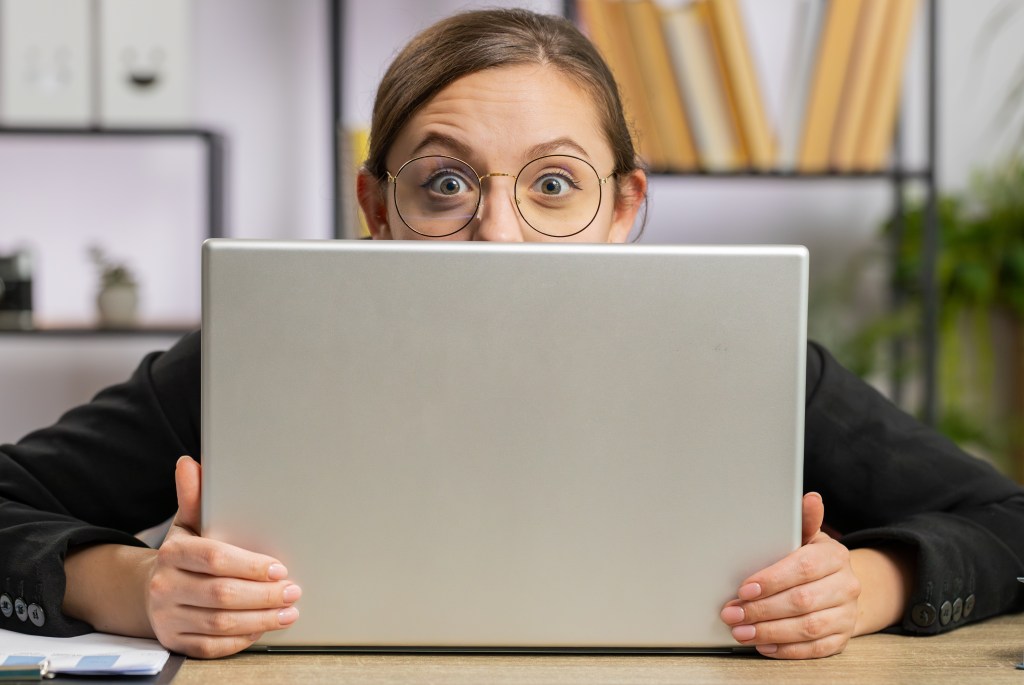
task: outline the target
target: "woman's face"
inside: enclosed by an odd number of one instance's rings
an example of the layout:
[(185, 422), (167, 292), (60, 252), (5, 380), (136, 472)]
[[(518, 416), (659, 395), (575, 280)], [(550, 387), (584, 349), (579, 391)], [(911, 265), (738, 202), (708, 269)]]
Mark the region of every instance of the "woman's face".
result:
[[(646, 188), (646, 180), (639, 170), (623, 180), (610, 175), (615, 162), (592, 98), (572, 81), (550, 66), (527, 65), (492, 69), (468, 75), (447, 86), (417, 112), (403, 128), (387, 154), (387, 169), (395, 180), (387, 183), (382, 195), (378, 180), (364, 174), (359, 179), (359, 200), (374, 239), (432, 239), (518, 242), (531, 241), (623, 242), (627, 239)], [(404, 167), (411, 159), (427, 158)]]

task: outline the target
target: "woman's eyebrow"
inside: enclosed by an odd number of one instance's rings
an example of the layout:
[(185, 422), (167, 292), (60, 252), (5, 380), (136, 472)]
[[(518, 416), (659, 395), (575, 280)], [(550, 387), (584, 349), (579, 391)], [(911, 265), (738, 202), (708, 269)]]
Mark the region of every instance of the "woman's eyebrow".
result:
[(469, 147), (460, 141), (450, 136), (435, 132), (429, 132), (412, 151), (412, 157), (416, 157), (420, 152), (429, 147), (437, 146), (445, 149), (457, 157), (464, 159), (468, 158), (472, 153)]
[[(473, 156), (472, 150), (463, 142), (448, 135), (436, 132), (428, 132), (412, 151), (411, 156), (415, 157), (429, 147), (439, 147), (461, 159), (467, 159)], [(532, 159), (554, 154), (570, 152), (581, 157), (589, 159), (588, 155), (583, 147), (569, 137), (562, 137), (536, 144), (527, 150), (525, 158)]]
[(528, 150), (528, 155), (534, 159), (548, 155), (563, 153), (568, 149), (577, 155), (584, 158), (590, 158), (583, 147), (570, 138), (564, 137), (537, 144)]

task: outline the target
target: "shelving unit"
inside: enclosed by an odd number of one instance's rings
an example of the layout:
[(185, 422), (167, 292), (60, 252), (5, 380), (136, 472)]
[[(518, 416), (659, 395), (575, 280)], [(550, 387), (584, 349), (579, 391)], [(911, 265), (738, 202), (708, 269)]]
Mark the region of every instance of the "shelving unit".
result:
[(70, 128), (48, 127), (0, 127), (0, 136), (47, 138), (195, 138), (201, 141), (205, 148), (206, 222), (206, 235), (211, 238), (222, 237), (224, 221), (224, 175), (225, 165), (224, 138), (218, 133), (207, 129), (189, 128)]
[(0, 329), (0, 335), (16, 338), (20, 337), (72, 338), (107, 337), (179, 337), (198, 329), (198, 322), (193, 326), (186, 325), (169, 327), (161, 326), (125, 328), (60, 327), (29, 329)]
[[(904, 167), (899, 124), (895, 135), (892, 167), (878, 172), (829, 172), (808, 174), (790, 171), (739, 170), (724, 172), (689, 171), (679, 172), (648, 171), (652, 175), (690, 180), (711, 179), (747, 179), (771, 181), (802, 182), (819, 180), (882, 181), (891, 184), (893, 192), (893, 217), (892, 252), (894, 264), (904, 239), (905, 211), (904, 198), (908, 185), (915, 183), (923, 185), (925, 192), (925, 213), (922, 260), (922, 329), (920, 333), (923, 391), (921, 418), (929, 424), (935, 424), (938, 414), (938, 335), (939, 299), (936, 269), (939, 241), (937, 202), (937, 138), (938, 0), (925, 0), (927, 108), (926, 135), (926, 160), (920, 168)], [(332, 64), (331, 105), (334, 125), (334, 138), (335, 238), (342, 238), (340, 191), (337, 180), (341, 177), (337, 153), (343, 132), (342, 112), (343, 94), (341, 43), (345, 28), (345, 0), (327, 0), (329, 4), (329, 35)], [(905, 341), (894, 341), (892, 352), (895, 369), (899, 369), (905, 356)], [(903, 383), (895, 371), (892, 378), (893, 400), (899, 405), (903, 400)], [(891, 296), (893, 308), (901, 307), (907, 298), (893, 279)], [(562, 0), (562, 14), (574, 22), (577, 17), (576, 4), (573, 0)]]
[[(212, 130), (193, 128), (73, 128), (51, 127), (0, 127), (0, 137), (63, 138), (117, 138), (140, 139), (188, 138), (197, 139), (203, 144), (205, 152), (204, 164), (206, 204), (205, 233), (208, 238), (222, 237), (224, 224), (224, 205), (225, 143), (222, 135)], [(181, 335), (199, 326), (170, 327), (162, 326), (122, 329), (109, 329), (74, 327), (45, 328), (22, 330), (0, 330), (0, 335), (39, 335), (72, 337), (101, 336), (138, 336)]]

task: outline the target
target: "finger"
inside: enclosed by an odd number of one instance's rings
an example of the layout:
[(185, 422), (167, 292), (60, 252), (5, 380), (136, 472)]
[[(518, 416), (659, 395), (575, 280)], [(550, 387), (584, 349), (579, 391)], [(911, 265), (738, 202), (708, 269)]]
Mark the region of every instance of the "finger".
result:
[(298, 607), (293, 607), (253, 611), (227, 611), (193, 607), (179, 607), (175, 612), (172, 621), (172, 629), (177, 629), (180, 634), (190, 634), (223, 637), (247, 637), (253, 634), (283, 629), (294, 623), (299, 617)]
[(855, 599), (859, 594), (859, 584), (855, 576), (838, 572), (822, 579), (786, 590), (760, 600), (727, 605), (721, 612), (722, 620), (731, 625), (744, 624), (751, 624), (805, 615), (817, 611), (842, 605)]
[(846, 634), (834, 634), (818, 640), (808, 642), (777, 645), (758, 645), (756, 650), (766, 657), (778, 659), (802, 659), (821, 658), (840, 653), (844, 650), (850, 640)]
[(198, 536), (200, 528), (200, 506), (201, 466), (189, 456), (181, 456), (177, 462), (175, 472), (175, 480), (178, 503), (178, 511), (174, 520), (174, 525), (185, 528)]
[(824, 509), (823, 500), (820, 494), (816, 492), (812, 492), (804, 495), (802, 502), (802, 536), (803, 544), (808, 544), (821, 528), (824, 520)]
[(301, 597), (301, 587), (289, 581), (265, 582), (216, 577), (188, 572), (182, 572), (187, 576), (184, 580), (187, 584), (188, 591), (176, 599), (176, 603), (197, 607), (225, 610), (244, 610), (279, 609), (291, 605)]
[(852, 630), (855, 619), (855, 608), (848, 606), (841, 606), (826, 609), (801, 616), (758, 623), (754, 625), (745, 625), (734, 626), (731, 631), (734, 639), (744, 645), (773, 644), (781, 646), (785, 644), (819, 640), (837, 633), (848, 633)]
[(183, 570), (212, 576), (257, 581), (273, 581), (282, 580), (287, 577), (288, 571), (278, 560), (272, 557), (243, 549), (224, 542), (196, 536), (177, 535), (166, 539), (159, 552), (159, 562)]
[(224, 637), (193, 634), (181, 634), (167, 640), (160, 640), (164, 647), (192, 658), (207, 659), (212, 659), (234, 654), (251, 646), (260, 636), (256, 635), (234, 636)]
[(769, 567), (758, 572), (746, 579), (738, 590), (737, 595), (741, 600), (750, 601), (770, 596), (797, 586), (809, 583), (833, 574), (849, 562), (849, 550), (840, 543), (822, 534), (813, 539), (814, 544), (804, 545)]

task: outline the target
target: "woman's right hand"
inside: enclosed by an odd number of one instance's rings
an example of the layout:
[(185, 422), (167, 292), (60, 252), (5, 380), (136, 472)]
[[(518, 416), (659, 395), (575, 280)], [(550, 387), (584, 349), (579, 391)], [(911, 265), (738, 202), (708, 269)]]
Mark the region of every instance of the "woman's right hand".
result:
[(151, 559), (146, 598), (146, 613), (157, 639), (168, 649), (198, 658), (213, 658), (233, 654), (250, 646), (267, 631), (285, 628), (298, 619), (298, 609), (292, 604), (301, 596), (301, 589), (287, 578), (288, 571), (277, 559), (199, 536), (201, 466), (190, 457), (181, 457), (177, 463), (175, 476), (179, 509), (159, 550)]

